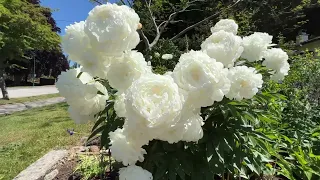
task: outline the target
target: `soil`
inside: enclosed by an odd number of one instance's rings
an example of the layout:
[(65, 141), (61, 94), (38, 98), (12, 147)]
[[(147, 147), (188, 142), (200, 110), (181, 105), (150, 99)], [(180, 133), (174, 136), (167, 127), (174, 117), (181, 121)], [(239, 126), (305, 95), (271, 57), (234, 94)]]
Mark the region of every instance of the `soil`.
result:
[[(99, 151), (97, 152), (92, 152), (92, 149), (97, 149), (95, 148), (99, 146), (92, 146), (88, 147), (89, 153), (88, 151), (84, 152), (82, 152), (83, 149), (87, 149), (82, 146), (76, 146), (72, 148), (68, 151), (70, 152), (69, 157), (66, 158), (57, 165), (55, 167), (59, 172), (57, 176), (53, 179), (56, 180), (82, 180), (82, 175), (79, 173), (74, 173), (75, 168), (79, 162), (78, 159), (78, 155), (81, 154), (92, 155), (96, 155), (100, 153)], [(89, 180), (116, 180), (118, 176), (118, 172), (111, 172), (113, 173), (106, 172), (103, 178), (98, 177), (94, 177)]]
[(62, 163), (58, 165), (57, 165), (56, 169), (58, 169), (59, 173), (54, 179), (57, 180), (81, 180), (81, 176), (79, 175), (73, 174), (73, 170), (74, 170), (77, 164), (77, 161), (74, 159), (70, 160), (66, 160)]

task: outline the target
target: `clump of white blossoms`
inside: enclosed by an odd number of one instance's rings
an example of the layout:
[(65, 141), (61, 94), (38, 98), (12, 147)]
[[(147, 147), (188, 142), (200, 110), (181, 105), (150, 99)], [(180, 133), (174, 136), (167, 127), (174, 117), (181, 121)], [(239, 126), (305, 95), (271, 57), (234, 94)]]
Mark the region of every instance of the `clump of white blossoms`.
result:
[(112, 54), (116, 55), (123, 51), (130, 50), (136, 47), (139, 42), (139, 36), (136, 30), (138, 29), (140, 19), (138, 15), (134, 11), (134, 10), (125, 5), (119, 6), (115, 4), (107, 4), (103, 5), (97, 6), (89, 12), (89, 15), (85, 22), (84, 31), (89, 37), (91, 45), (96, 51), (103, 52), (107, 54)]
[(232, 33), (221, 30), (217, 32), (215, 32), (209, 37), (201, 44), (201, 49), (205, 52), (212, 58), (216, 59), (217, 61), (222, 63), (225, 67), (231, 67), (233, 66), (235, 61), (240, 57), (242, 52), (243, 52), (243, 48), (241, 45), (242, 41), (241, 37), (237, 36)]
[(173, 55), (171, 54), (163, 54), (161, 58), (165, 60), (168, 60), (173, 59)]
[(125, 168), (121, 168), (120, 171), (120, 175), (119, 180), (152, 180), (153, 178), (151, 173), (145, 170), (138, 166), (132, 165), (134, 166), (129, 166)]
[(148, 65), (144, 58), (142, 54), (136, 51), (129, 51), (125, 53), (124, 53), (122, 57), (114, 60), (116, 61), (110, 65), (107, 75), (109, 83), (111, 86), (119, 91), (124, 91), (129, 88), (134, 81), (140, 78), (141, 75), (144, 74), (151, 73), (151, 66), (148, 66)]
[(283, 80), (286, 75), (288, 75), (288, 71), (290, 70), (290, 66), (288, 62), (289, 57), (288, 56), (286, 52), (279, 48), (273, 48), (265, 51), (264, 55), (264, 59), (265, 59), (262, 64), (268, 68), (274, 70), (273, 75), (270, 77), (274, 80)]
[[(78, 69), (73, 69), (63, 72), (59, 77), (60, 80), (55, 84), (58, 89), (60, 94), (66, 97), (66, 101), (72, 108), (71, 112), (77, 111), (80, 115), (87, 116), (92, 116), (104, 109), (106, 105), (106, 101), (109, 97), (107, 89), (100, 83), (95, 81), (88, 73), (82, 72)], [(78, 79), (77, 76), (81, 76)], [(78, 122), (82, 122), (81, 120)], [(100, 94), (97, 93), (100, 92)]]
[(234, 20), (230, 19), (223, 19), (221, 20), (215, 24), (215, 26), (210, 29), (212, 33), (215, 33), (220, 31), (221, 30), (226, 31), (224, 32), (229, 32), (235, 35), (237, 34), (238, 30), (238, 25)]
[(256, 32), (255, 33), (249, 36), (243, 38), (242, 46), (244, 47), (244, 50), (241, 56), (242, 58), (246, 59), (250, 62), (259, 61), (257, 60), (262, 60), (264, 52), (268, 49), (269, 46), (272, 46), (272, 36), (266, 33)]
[[(289, 72), (288, 54), (279, 48), (269, 49), (272, 44), (272, 37), (266, 33), (255, 33), (247, 37), (240, 38), (237, 34), (238, 26), (234, 20), (225, 19), (220, 21), (211, 29), (212, 35), (201, 44), (201, 51), (191, 51), (181, 55), (177, 64), (172, 72), (167, 72), (163, 75), (153, 74), (151, 64), (146, 62), (142, 53), (133, 50), (140, 40), (136, 29), (143, 27), (139, 22), (139, 17), (130, 7), (107, 3), (96, 7), (90, 13), (86, 20), (66, 27), (66, 35), (62, 38), (64, 51), (76, 62), (81, 63), (81, 68), (70, 70), (61, 74), (56, 85), (59, 91), (66, 99), (70, 106), (68, 110), (71, 117), (75, 122), (84, 123), (95, 119), (103, 113), (107, 112), (110, 104), (119, 119), (123, 120), (124, 124), (111, 130), (106, 130), (109, 135), (112, 158), (128, 167), (120, 169), (120, 180), (150, 180), (154, 178), (151, 173), (134, 164), (138, 162), (143, 162), (148, 152), (144, 149), (153, 139), (173, 143), (177, 143), (181, 141), (192, 142), (198, 142), (204, 135), (203, 127), (205, 118), (201, 111), (201, 107), (211, 108), (216, 103), (224, 103), (223, 99), (238, 100), (253, 98), (263, 85), (262, 75), (253, 67), (243, 66), (237, 66), (239, 59), (251, 62), (263, 60), (263, 65), (271, 71), (271, 78), (275, 80), (283, 79)], [(172, 59), (174, 55), (165, 53), (161, 58), (167, 60)], [(155, 53), (154, 57), (160, 57), (160, 53)]]
[(225, 95), (230, 99), (242, 100), (243, 99), (250, 99), (257, 93), (259, 88), (261, 88), (263, 83), (262, 76), (262, 75), (257, 73), (255, 68), (244, 66), (238, 66), (234, 67), (229, 70), (228, 79), (230, 79), (231, 83), (231, 87), (229, 93)]
[[(142, 162), (144, 159), (143, 155), (147, 153), (146, 152), (145, 150), (141, 148), (141, 145), (140, 145), (134, 141), (135, 140), (130, 137), (126, 136), (123, 132), (125, 130), (121, 129), (117, 129), (115, 132), (111, 132), (109, 133), (111, 144), (110, 148), (112, 152), (112, 155), (115, 160), (120, 161), (125, 165), (133, 165), (138, 161)], [(125, 156), (123, 155), (126, 154)]]
[(173, 72), (172, 76), (179, 87), (187, 93), (188, 102), (192, 102), (192, 104), (198, 108), (212, 105), (216, 101), (221, 101), (230, 88), (230, 82), (228, 78), (227, 79), (228, 69), (224, 68), (222, 63), (218, 62), (203, 52), (199, 51), (191, 51), (184, 54), (180, 57), (179, 62), (176, 66)]

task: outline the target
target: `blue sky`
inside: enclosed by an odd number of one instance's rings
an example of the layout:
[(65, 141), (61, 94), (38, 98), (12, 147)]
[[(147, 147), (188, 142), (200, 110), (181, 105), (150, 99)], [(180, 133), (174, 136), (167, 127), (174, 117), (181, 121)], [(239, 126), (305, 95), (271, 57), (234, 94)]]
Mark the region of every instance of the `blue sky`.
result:
[[(94, 6), (93, 4), (88, 1), (90, 0), (41, 0), (42, 7), (43, 6), (49, 7), (54, 10), (56, 11), (54, 13), (53, 11), (53, 16), (61, 30), (61, 35), (65, 34), (64, 33), (64, 30), (66, 26), (72, 24), (72, 23), (81, 21), (85, 20), (89, 12)], [(114, 0), (109, 1), (114, 3)]]

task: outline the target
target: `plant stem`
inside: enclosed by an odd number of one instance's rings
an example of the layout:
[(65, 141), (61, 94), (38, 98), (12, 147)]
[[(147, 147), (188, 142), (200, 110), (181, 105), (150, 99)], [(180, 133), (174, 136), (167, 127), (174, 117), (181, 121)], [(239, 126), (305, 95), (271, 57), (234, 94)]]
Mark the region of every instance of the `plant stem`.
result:
[(100, 153), (100, 169), (101, 167), (100, 179), (102, 180), (103, 178), (104, 171), (105, 171), (103, 166), (104, 162), (103, 164), (104, 160), (103, 157), (103, 153)]

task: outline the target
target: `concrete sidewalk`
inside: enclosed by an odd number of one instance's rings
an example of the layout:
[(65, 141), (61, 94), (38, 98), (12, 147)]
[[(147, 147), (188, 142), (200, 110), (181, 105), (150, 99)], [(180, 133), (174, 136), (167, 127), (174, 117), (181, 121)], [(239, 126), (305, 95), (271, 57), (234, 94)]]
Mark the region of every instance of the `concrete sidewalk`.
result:
[(19, 103), (3, 105), (0, 105), (0, 115), (5, 115), (12, 114), (12, 113), (26, 110), (39, 107), (43, 107), (49, 105), (55, 104), (63, 102), (65, 102), (65, 98), (63, 97), (57, 97), (55, 98), (50, 98), (48, 99), (35, 101), (31, 102)]
[(53, 94), (58, 93), (58, 92), (57, 88), (53, 85), (54, 86), (39, 86), (29, 87), (31, 86), (23, 87), (14, 87), (10, 88), (10, 87), (7, 89), (9, 94), (9, 97), (12, 98), (18, 98), (25, 97), (36, 96), (48, 94)]

